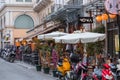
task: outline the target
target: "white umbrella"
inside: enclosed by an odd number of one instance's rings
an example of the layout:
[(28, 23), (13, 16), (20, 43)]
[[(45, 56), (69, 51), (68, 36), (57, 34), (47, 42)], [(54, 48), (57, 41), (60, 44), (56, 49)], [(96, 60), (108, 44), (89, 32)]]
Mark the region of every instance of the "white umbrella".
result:
[(86, 43), (88, 43), (100, 41), (104, 40), (106, 36), (107, 35), (99, 33), (85, 32), (75, 31), (74, 33), (65, 35), (65, 36), (58, 37), (54, 38), (56, 43), (65, 43), (72, 44), (81, 43), (85, 43), (84, 46), (84, 52), (86, 52)]
[(47, 34), (43, 34), (38, 36), (38, 39), (53, 39), (53, 37), (58, 37), (63, 36), (67, 34), (69, 33), (67, 33), (56, 31), (54, 32), (48, 33)]
[(64, 36), (54, 38), (56, 43), (66, 43), (70, 44), (83, 43), (87, 43), (100, 41), (104, 40), (106, 36), (105, 35), (105, 34), (98, 33), (86, 32), (78, 32), (80, 33), (76, 33), (68, 34)]
[(40, 39), (44, 39), (44, 34), (41, 34), (40, 36), (39, 34), (37, 38)]

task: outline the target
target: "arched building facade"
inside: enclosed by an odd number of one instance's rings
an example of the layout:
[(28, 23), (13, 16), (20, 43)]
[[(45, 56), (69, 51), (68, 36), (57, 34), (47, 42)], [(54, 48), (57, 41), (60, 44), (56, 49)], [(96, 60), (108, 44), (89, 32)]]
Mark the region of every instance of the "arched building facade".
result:
[(33, 8), (34, 0), (29, 0), (32, 2), (16, 2), (16, 0), (13, 2), (4, 2), (3, 6), (0, 6), (0, 40), (1, 38), (0, 43), (0, 48), (4, 47), (9, 44), (12, 45), (14, 45), (17, 38), (18, 39), (26, 37), (27, 33), (26, 35), (26, 31), (32, 28), (38, 24), (39, 24), (38, 14), (37, 13), (33, 11)]

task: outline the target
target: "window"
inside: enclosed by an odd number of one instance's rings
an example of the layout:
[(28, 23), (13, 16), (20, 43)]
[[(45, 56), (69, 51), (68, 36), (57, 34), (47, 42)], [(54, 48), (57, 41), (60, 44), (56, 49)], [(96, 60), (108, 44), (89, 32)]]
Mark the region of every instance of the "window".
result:
[(25, 2), (32, 2), (32, 0), (25, 0)]
[(23, 2), (23, 0), (16, 0), (16, 2)]
[(32, 0), (16, 0), (16, 2), (32, 2)]
[(14, 26), (17, 28), (24, 29), (29, 29), (33, 27), (34, 27), (34, 23), (32, 18), (30, 16), (23, 14), (25, 15), (21, 15), (16, 18)]

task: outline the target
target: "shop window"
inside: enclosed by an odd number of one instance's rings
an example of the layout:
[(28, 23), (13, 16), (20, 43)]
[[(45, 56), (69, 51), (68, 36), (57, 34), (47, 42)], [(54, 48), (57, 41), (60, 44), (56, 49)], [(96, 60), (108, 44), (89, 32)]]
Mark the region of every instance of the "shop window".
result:
[(34, 27), (34, 23), (32, 18), (30, 16), (26, 15), (20, 15), (22, 16), (18, 16), (15, 21), (15, 25), (14, 23), (15, 28), (25, 29), (29, 29)]

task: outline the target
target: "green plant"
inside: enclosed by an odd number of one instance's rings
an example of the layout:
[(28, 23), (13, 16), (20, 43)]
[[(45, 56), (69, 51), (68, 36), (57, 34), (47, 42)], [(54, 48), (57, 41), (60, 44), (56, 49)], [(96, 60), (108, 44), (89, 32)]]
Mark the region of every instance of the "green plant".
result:
[(87, 53), (92, 56), (94, 56), (95, 53), (99, 54), (100, 53), (101, 53), (104, 46), (103, 42), (104, 44), (104, 41), (100, 41), (98, 42), (92, 43), (88, 43), (87, 46)]
[[(105, 40), (93, 43), (88, 43), (87, 46), (87, 53), (90, 55), (94, 55), (94, 53), (98, 53), (98, 54), (102, 52), (102, 50), (104, 47), (104, 41)], [(105, 33), (105, 28), (103, 24), (99, 24), (101, 25), (97, 25), (99, 26), (92, 31), (94, 32), (101, 33)]]
[(60, 43), (56, 43), (55, 48), (55, 50), (57, 50), (60, 56), (63, 54), (63, 50), (65, 46), (65, 45)]
[(97, 28), (94, 29), (93, 32), (104, 33), (105, 33), (105, 26), (103, 24), (99, 24), (97, 27)]

